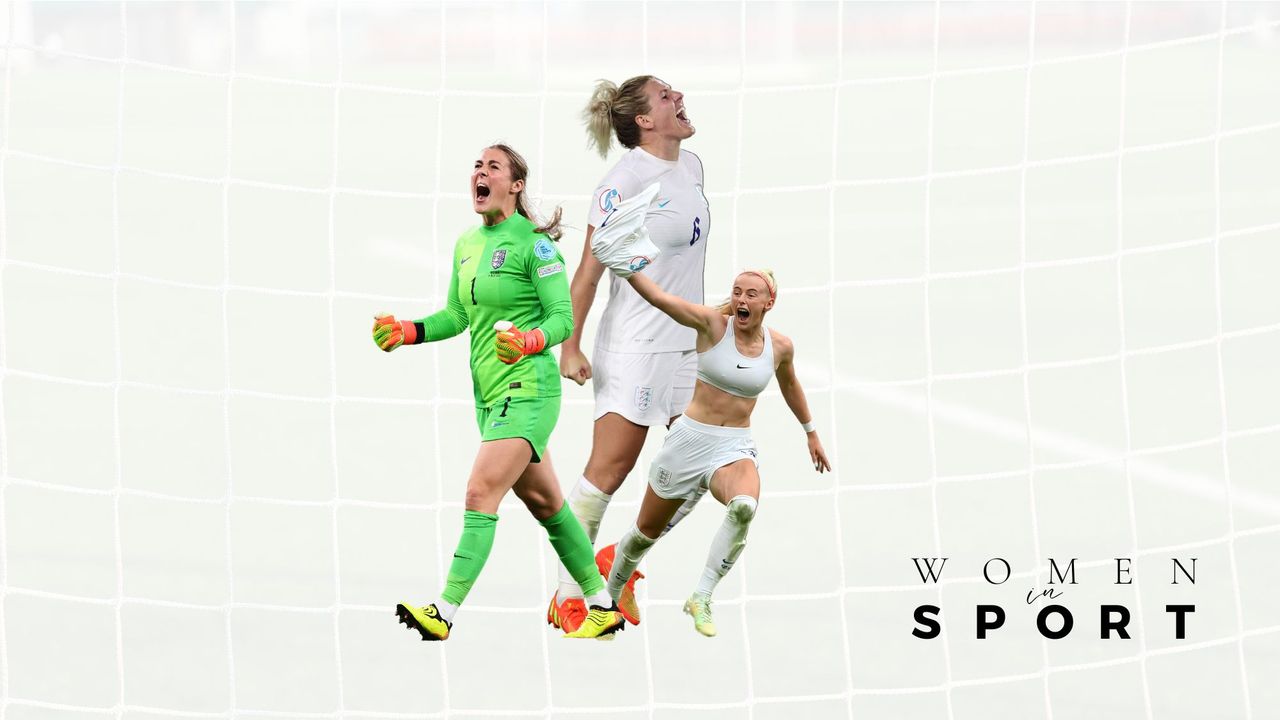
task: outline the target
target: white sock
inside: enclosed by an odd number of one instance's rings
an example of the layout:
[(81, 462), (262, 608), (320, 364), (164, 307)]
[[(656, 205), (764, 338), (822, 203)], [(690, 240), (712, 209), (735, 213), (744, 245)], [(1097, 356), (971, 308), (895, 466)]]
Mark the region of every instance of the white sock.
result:
[(725, 519), (713, 540), (702, 575), (699, 581), (695, 592), (709, 598), (720, 581), (730, 570), (745, 547), (747, 534), (757, 507), (757, 501), (749, 495), (740, 495), (732, 498), (727, 506)]
[(684, 503), (678, 508), (676, 512), (663, 531), (660, 537), (664, 536), (691, 512), (708, 490), (704, 487), (700, 487), (693, 495), (686, 499)]
[[(567, 497), (567, 504), (586, 532), (593, 546), (605, 511), (612, 496), (601, 491), (588, 481), (583, 475)], [(583, 597), (581, 589), (565, 567), (561, 564), (558, 568), (558, 598), (561, 602), (566, 598)]]
[(634, 524), (618, 543), (614, 558), (614, 562), (609, 574), (607, 588), (609, 596), (615, 600), (620, 596), (623, 588), (644, 556), (657, 540), (644, 536)]
[(458, 606), (450, 603), (442, 599), (438, 599), (434, 604), (439, 612), (440, 616), (450, 623), (452, 623), (454, 616), (458, 609)]
[(597, 606), (607, 609), (613, 605), (613, 601), (605, 589), (601, 590), (585, 598), (584, 602), (588, 607)]

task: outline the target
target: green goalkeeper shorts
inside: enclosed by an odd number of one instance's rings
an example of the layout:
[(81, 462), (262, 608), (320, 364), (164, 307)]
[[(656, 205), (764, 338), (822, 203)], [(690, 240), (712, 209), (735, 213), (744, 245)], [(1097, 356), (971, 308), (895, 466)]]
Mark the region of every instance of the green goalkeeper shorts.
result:
[(557, 421), (560, 409), (561, 397), (508, 397), (487, 407), (478, 407), (475, 412), (482, 442), (510, 438), (521, 438), (529, 443), (532, 451), (531, 462), (540, 462)]

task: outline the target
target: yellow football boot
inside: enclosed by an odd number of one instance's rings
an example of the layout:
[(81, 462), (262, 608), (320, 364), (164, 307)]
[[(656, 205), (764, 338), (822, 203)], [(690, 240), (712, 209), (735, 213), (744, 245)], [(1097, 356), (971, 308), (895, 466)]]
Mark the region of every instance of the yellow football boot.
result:
[(586, 616), (577, 630), (564, 634), (568, 638), (593, 638), (603, 640), (612, 640), (615, 634), (625, 628), (625, 619), (614, 603), (609, 609), (596, 605), (591, 606)]
[(448, 638), (452, 624), (441, 616), (434, 603), (421, 607), (401, 603), (396, 606), (396, 613), (400, 622), (420, 633), (423, 641), (442, 641)]

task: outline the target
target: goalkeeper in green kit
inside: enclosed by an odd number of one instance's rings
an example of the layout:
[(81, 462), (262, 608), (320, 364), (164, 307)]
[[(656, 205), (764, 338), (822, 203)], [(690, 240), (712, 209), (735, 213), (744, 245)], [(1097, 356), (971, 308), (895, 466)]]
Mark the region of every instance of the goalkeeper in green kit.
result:
[(563, 258), (553, 243), (559, 236), (559, 209), (550, 223), (537, 227), (524, 199), (528, 165), (513, 148), (500, 144), (486, 148), (475, 164), (470, 183), (474, 211), (482, 216), (483, 224), (461, 235), (455, 247), (446, 309), (417, 321), (400, 321), (390, 315), (376, 316), (372, 338), (384, 352), (405, 345), (442, 340), (470, 330), (472, 376), (481, 444), (467, 484), (463, 530), (440, 599), (421, 607), (403, 603), (396, 607), (398, 619), (421, 634), (423, 640), (447, 640), (455, 614), (480, 574), (493, 544), (501, 499), (512, 489), (546, 530), (558, 556), (580, 586), (591, 609), (581, 627), (568, 637), (609, 638), (623, 627), (624, 619), (604, 588), (587, 535), (563, 499), (546, 447), (560, 410), (561, 395), (558, 363), (548, 348), (563, 341), (573, 329), (571, 301)]

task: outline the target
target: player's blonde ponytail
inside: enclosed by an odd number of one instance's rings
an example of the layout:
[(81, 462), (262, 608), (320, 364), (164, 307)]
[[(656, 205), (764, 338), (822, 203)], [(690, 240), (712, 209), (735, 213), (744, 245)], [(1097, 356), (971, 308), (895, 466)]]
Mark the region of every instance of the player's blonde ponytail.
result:
[(602, 157), (606, 157), (611, 143), (610, 133), (616, 134), (620, 144), (627, 148), (634, 148), (640, 144), (640, 129), (635, 119), (637, 115), (649, 113), (650, 107), (644, 87), (653, 76), (643, 75), (628, 79), (619, 86), (608, 80), (597, 81), (590, 99), (583, 111), (583, 119), (587, 128), (589, 144), (595, 147)]
[[(761, 269), (755, 270), (749, 269), (741, 272), (739, 275), (748, 274), (756, 276), (764, 280), (768, 289), (772, 300), (776, 300), (778, 289), (777, 282), (772, 269)], [(732, 307), (732, 295), (714, 308), (722, 315), (730, 316), (734, 314)]]
[(618, 87), (610, 81), (602, 79), (597, 82), (590, 99), (582, 114), (587, 130), (589, 145), (594, 146), (602, 157), (606, 157), (611, 141), (612, 124), (611, 119), (611, 110), (618, 93)]
[(503, 143), (496, 143), (488, 147), (502, 152), (508, 157), (512, 182), (524, 180), (526, 185), (517, 195), (516, 202), (516, 208), (518, 213), (531, 221), (536, 225), (534, 232), (544, 234), (554, 241), (558, 241), (564, 233), (560, 226), (562, 215), (562, 208), (557, 206), (550, 220), (541, 224), (529, 205), (526, 190), (529, 169), (527, 161), (519, 153), (509, 146)]

